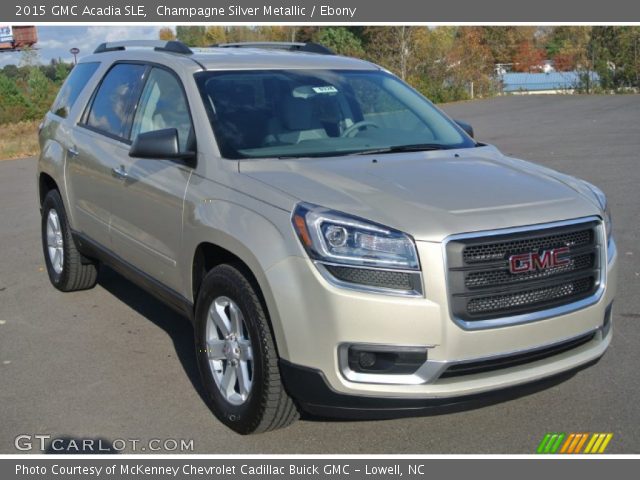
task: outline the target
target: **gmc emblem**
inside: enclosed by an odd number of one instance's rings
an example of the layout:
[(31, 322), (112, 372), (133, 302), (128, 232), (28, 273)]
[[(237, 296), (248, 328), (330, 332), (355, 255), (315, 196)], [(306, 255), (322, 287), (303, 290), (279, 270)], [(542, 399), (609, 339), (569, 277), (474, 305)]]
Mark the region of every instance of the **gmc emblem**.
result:
[(538, 253), (529, 253), (513, 255), (509, 257), (509, 269), (512, 274), (526, 273), (527, 272), (542, 271), (554, 267), (568, 265), (571, 260), (563, 256), (570, 252), (568, 246), (544, 251)]

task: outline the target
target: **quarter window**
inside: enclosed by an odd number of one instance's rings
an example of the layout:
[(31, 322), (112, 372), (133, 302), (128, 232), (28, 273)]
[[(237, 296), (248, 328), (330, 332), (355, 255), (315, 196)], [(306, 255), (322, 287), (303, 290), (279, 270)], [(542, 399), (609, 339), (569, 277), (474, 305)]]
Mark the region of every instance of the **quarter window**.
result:
[(88, 126), (119, 138), (128, 138), (131, 122), (131, 115), (138, 93), (142, 77), (147, 66), (136, 64), (116, 64), (106, 75), (98, 88), (87, 119)]
[(59, 92), (50, 111), (57, 115), (66, 118), (78, 97), (99, 66), (99, 62), (91, 62), (77, 64), (70, 73)]
[(178, 79), (173, 74), (162, 68), (153, 68), (149, 75), (142, 93), (140, 101), (134, 121), (130, 139), (134, 140), (138, 134), (146, 132), (160, 130), (168, 128), (175, 128), (178, 133), (180, 152), (188, 151), (193, 135), (192, 124), (186, 99)]

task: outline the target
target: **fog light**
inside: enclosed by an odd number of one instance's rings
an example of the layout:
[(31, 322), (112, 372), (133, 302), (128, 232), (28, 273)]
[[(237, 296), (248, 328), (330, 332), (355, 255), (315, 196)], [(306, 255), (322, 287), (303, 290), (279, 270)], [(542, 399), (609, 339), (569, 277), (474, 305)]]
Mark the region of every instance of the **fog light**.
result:
[(375, 353), (369, 352), (360, 352), (358, 362), (361, 367), (365, 369), (368, 369), (374, 366), (376, 362), (376, 357)]
[(377, 345), (360, 344), (341, 347), (346, 350), (346, 363), (351, 371), (358, 373), (393, 374), (412, 374), (426, 362), (427, 358), (427, 347), (416, 347), (389, 345)]

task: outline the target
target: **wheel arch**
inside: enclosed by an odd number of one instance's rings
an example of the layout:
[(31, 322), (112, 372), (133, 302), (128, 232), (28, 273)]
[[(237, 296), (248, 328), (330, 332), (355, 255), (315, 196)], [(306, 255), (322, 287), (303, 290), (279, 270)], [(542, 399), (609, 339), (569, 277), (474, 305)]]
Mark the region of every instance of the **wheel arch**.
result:
[(56, 182), (52, 176), (45, 172), (40, 172), (38, 180), (39, 203), (41, 207), (47, 194), (52, 190), (56, 190), (60, 193), (60, 189)]
[[(39, 201), (39, 205), (41, 206), (47, 193), (53, 189), (57, 190), (60, 194), (66, 207), (68, 201), (64, 176), (65, 160), (65, 153), (64, 149), (60, 143), (53, 139), (49, 139), (43, 144), (38, 161), (37, 174), (37, 178)], [(71, 222), (72, 212), (67, 209), (67, 214)], [(47, 125), (53, 124), (45, 119)], [(52, 126), (43, 128), (54, 128)]]
[(266, 312), (268, 321), (274, 338), (277, 350), (280, 356), (287, 355), (287, 350), (285, 338), (275, 301), (264, 272), (257, 258), (247, 249), (236, 242), (233, 249), (228, 245), (222, 246), (218, 243), (210, 241), (202, 241), (196, 246), (191, 265), (191, 285), (193, 300), (195, 306), (203, 279), (210, 270), (221, 264), (231, 264), (240, 270), (249, 280), (256, 290)]

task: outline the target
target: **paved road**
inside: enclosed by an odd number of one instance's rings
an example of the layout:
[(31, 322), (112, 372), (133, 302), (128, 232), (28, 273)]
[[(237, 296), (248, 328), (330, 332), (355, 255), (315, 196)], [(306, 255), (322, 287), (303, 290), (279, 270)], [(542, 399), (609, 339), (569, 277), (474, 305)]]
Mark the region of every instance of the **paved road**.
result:
[(111, 271), (104, 272), (96, 289), (84, 293), (62, 294), (50, 287), (43, 268), (35, 190), (35, 160), (0, 161), (0, 453), (14, 453), (13, 438), (20, 433), (49, 434), (58, 437), (105, 439), (105, 443), (120, 438), (193, 438), (197, 453), (531, 453), (546, 431), (615, 432), (609, 451), (619, 453), (640, 453), (640, 294), (640, 224), (638, 218), (640, 211), (640, 96), (591, 97), (557, 96), (551, 97), (514, 97), (451, 105), (445, 108), (452, 116), (473, 123), (479, 139), (496, 144), (508, 153), (526, 158), (594, 182), (604, 188), (612, 204), (621, 259), (620, 288), (615, 310), (615, 334), (612, 348), (599, 364), (556, 385), (523, 397), (469, 411), (427, 417), (371, 422), (332, 422), (308, 418), (283, 431), (241, 438), (218, 423), (200, 398), (192, 341), (192, 330), (187, 322)]

